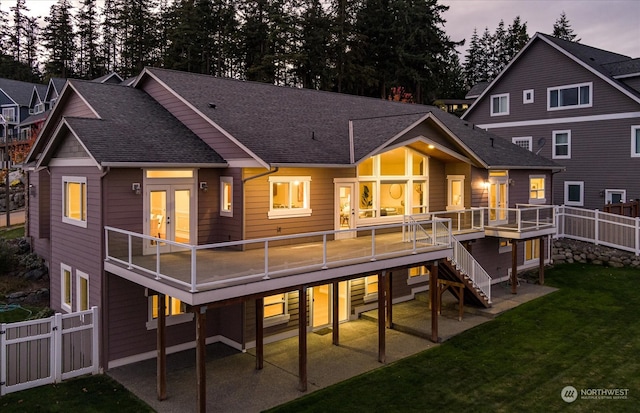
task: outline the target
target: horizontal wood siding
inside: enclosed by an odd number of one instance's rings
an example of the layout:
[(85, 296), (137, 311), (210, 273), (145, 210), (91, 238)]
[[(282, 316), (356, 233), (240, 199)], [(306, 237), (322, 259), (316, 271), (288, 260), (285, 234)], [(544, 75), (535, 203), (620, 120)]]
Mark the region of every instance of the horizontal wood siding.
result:
[(488, 190), (486, 186), (485, 187), (485, 182), (488, 178), (488, 172), (487, 170), (475, 167), (471, 167), (471, 179), (470, 183), (471, 191), (471, 207), (484, 207), (488, 206)]
[[(281, 168), (278, 173), (247, 180), (244, 186), (245, 208), (245, 239), (295, 234), (308, 232), (334, 230), (334, 178), (353, 177), (355, 172), (352, 168), (339, 169)], [(312, 215), (308, 217), (297, 217), (272, 219), (268, 219), (270, 189), (269, 176), (306, 176), (311, 177), (310, 190), (310, 206), (312, 210)], [(244, 178), (247, 179), (265, 172), (264, 169), (250, 169), (244, 169)]]
[(429, 180), (428, 184), (429, 202), (429, 211), (443, 211), (446, 209), (447, 201), (447, 185), (445, 168), (446, 164), (440, 160), (433, 158), (429, 158)]
[[(96, 167), (51, 167), (51, 258), (50, 265), (51, 291), (51, 307), (57, 311), (61, 311), (61, 262), (71, 267), (73, 280), (72, 285), (73, 308), (75, 312), (76, 285), (75, 281), (76, 271), (79, 270), (89, 275), (89, 306), (101, 306), (101, 283), (103, 251), (101, 173)], [(62, 176), (69, 176), (86, 177), (87, 183), (87, 229), (78, 226), (62, 222), (63, 191)]]
[(76, 92), (72, 94), (68, 95), (68, 99), (64, 107), (64, 111), (59, 115), (69, 117), (96, 118), (96, 116), (91, 109), (87, 104)]
[[(638, 104), (615, 88), (566, 56), (542, 41), (538, 40), (511, 66), (507, 75), (501, 78), (465, 118), (476, 124), (519, 121), (535, 119), (554, 119), (575, 116), (584, 116), (638, 111)], [(592, 108), (583, 108), (547, 111), (547, 88), (582, 83), (593, 82), (593, 97)], [(490, 116), (490, 96), (509, 92), (509, 115), (501, 116)], [(523, 90), (534, 89), (534, 102), (529, 104), (523, 104)]]
[[(468, 164), (460, 162), (453, 162), (445, 164), (445, 187), (448, 192), (448, 183), (447, 176), (454, 175), (461, 175), (465, 177), (464, 184), (464, 207), (468, 208), (472, 206), (471, 201), (471, 187), (470, 183), (471, 175), (471, 166)], [(445, 205), (448, 201), (448, 196), (445, 200)]]
[(171, 93), (171, 92), (155, 80), (148, 77), (141, 83), (141, 88), (162, 105), (179, 120), (225, 159), (250, 159), (250, 156), (240, 147), (227, 138), (221, 131), (217, 129), (204, 119), (190, 107)]
[[(206, 181), (209, 188), (207, 192), (199, 191), (198, 204), (198, 243), (203, 244), (242, 240), (243, 207), (242, 198), (243, 194), (242, 187), (242, 170), (238, 168), (231, 168), (227, 169), (200, 169), (198, 172), (198, 182)], [(220, 216), (220, 205), (221, 187), (220, 176), (233, 177), (233, 199), (232, 203), (233, 217)]]
[(70, 132), (66, 130), (62, 136), (58, 138), (60, 143), (53, 154), (53, 158), (88, 158), (89, 155), (82, 146), (76, 137)]
[(509, 275), (508, 274), (508, 269), (511, 268), (512, 258), (510, 250), (499, 254), (499, 243), (500, 239), (496, 237), (487, 237), (485, 238), (475, 240), (472, 244), (472, 255), (493, 279)]
[(636, 76), (636, 77), (625, 79), (621, 79), (622, 83), (623, 82), (630, 87), (636, 90), (640, 90), (640, 76)]
[(50, 260), (50, 236), (51, 220), (50, 179), (49, 172), (45, 170), (29, 173), (29, 183), (33, 187), (28, 191), (29, 201), (28, 234), (31, 238), (33, 251), (47, 262)]
[(143, 171), (138, 168), (126, 168), (121, 169), (111, 169), (104, 179), (105, 193), (105, 198), (109, 200), (109, 206), (106, 210), (105, 221), (105, 225), (136, 232), (143, 233), (143, 228), (144, 213), (143, 211), (144, 195), (135, 193), (131, 189), (132, 183), (137, 182), (142, 184), (143, 178)]
[[(287, 313), (290, 317), (287, 323), (279, 324), (263, 328), (265, 336), (277, 334), (297, 329), (298, 328), (299, 312), (299, 294), (297, 290), (291, 291), (287, 294)], [(249, 300), (245, 302), (245, 335), (247, 343), (256, 339), (256, 335), (255, 300)]]

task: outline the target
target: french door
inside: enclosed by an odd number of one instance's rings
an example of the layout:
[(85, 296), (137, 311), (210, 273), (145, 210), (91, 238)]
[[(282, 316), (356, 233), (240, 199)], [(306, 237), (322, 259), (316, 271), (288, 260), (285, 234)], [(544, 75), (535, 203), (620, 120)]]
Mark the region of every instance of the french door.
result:
[(312, 287), (311, 292), (311, 315), (309, 320), (312, 330), (314, 330), (331, 325), (332, 321), (332, 300), (336, 299), (340, 302), (338, 303), (339, 313), (339, 321), (347, 321), (349, 316), (348, 301), (348, 285), (346, 281), (338, 282), (338, 289), (337, 294), (333, 289), (332, 284), (328, 284)]
[(506, 224), (508, 221), (508, 177), (490, 177), (489, 180), (489, 226)]
[[(355, 210), (356, 206), (355, 201), (355, 183), (351, 182), (335, 183), (335, 230), (342, 230), (355, 229)], [(356, 231), (347, 231), (335, 234), (335, 239), (339, 239), (356, 238)]]
[(181, 184), (183, 185), (147, 185), (145, 191), (147, 216), (145, 222), (145, 233), (160, 240), (153, 240), (145, 242), (145, 253), (155, 252), (158, 247), (162, 253), (180, 250), (180, 247), (161, 241), (168, 240), (187, 244), (192, 242), (192, 220), (194, 203), (193, 198), (193, 185)]

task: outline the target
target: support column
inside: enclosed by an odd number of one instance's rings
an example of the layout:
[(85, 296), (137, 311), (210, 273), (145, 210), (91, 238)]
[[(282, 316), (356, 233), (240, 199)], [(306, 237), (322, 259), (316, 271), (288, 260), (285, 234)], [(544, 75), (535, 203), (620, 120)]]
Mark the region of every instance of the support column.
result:
[(255, 300), (255, 306), (256, 328), (255, 334), (256, 336), (256, 370), (260, 370), (263, 369), (264, 359), (264, 300), (262, 296), (261, 298)]
[(299, 288), (299, 390), (303, 392), (307, 391), (307, 333), (306, 329), (307, 323), (307, 286), (303, 286)]
[(206, 341), (206, 306), (198, 306), (195, 313), (196, 319), (196, 371), (197, 393), (197, 411), (201, 413), (206, 413)]
[(158, 313), (157, 322), (157, 398), (161, 401), (166, 399), (166, 372), (167, 374), (166, 365), (166, 309), (165, 294), (158, 294), (157, 299), (157, 309)]
[(333, 324), (332, 337), (332, 344), (338, 347), (339, 343), (339, 282), (334, 281), (332, 285), (332, 320)]
[(512, 244), (512, 270), (510, 279), (511, 283), (511, 294), (517, 294), (517, 242), (514, 238), (511, 242)]
[(429, 281), (430, 302), (431, 306), (431, 341), (438, 343), (437, 342), (439, 341), (438, 336), (438, 312), (440, 304), (439, 305), (438, 282), (438, 261), (435, 261), (431, 267)]
[(392, 296), (393, 298), (392, 289), (392, 276), (393, 278), (392, 272), (389, 272), (386, 277), (385, 293), (386, 301), (386, 328), (391, 329), (393, 328), (392, 309)]
[(387, 284), (387, 278), (386, 271), (382, 271), (378, 276), (378, 348), (379, 346), (378, 355), (378, 361), (382, 363), (386, 363), (386, 308), (386, 298), (385, 296)]
[(545, 243), (545, 238), (543, 235), (539, 240), (539, 283), (540, 285), (544, 285), (544, 265)]

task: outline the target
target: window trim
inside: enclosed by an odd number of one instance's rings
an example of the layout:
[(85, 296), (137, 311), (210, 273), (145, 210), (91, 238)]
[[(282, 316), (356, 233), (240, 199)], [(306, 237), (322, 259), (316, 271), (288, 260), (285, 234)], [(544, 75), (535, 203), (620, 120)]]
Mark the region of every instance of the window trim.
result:
[[(378, 274), (363, 277), (364, 286), (364, 290), (363, 301), (367, 303), (374, 301), (378, 299), (379, 283), (380, 278)], [(370, 284), (375, 284), (377, 285), (375, 293), (368, 293), (368, 288)]]
[[(571, 159), (571, 130), (553, 130), (552, 133), (552, 142), (553, 146), (552, 159)], [(557, 135), (561, 134), (567, 134), (567, 155), (557, 155), (556, 150), (558, 146), (557, 141)]]
[(528, 150), (531, 151), (532, 151), (532, 136), (525, 136), (521, 137), (512, 137), (512, 143), (516, 145), (525, 149), (527, 149), (517, 143), (519, 141), (527, 141), (528, 143)]
[[(498, 240), (498, 244), (499, 248), (498, 249), (498, 253), (500, 254), (513, 251), (512, 250), (512, 244), (511, 239), (505, 238), (499, 238)], [(501, 244), (504, 242), (504, 245)]]
[[(73, 296), (74, 298), (72, 282), (73, 284), (73, 271), (71, 267), (63, 263), (61, 263), (60, 285), (61, 289), (60, 294), (61, 305), (61, 309), (69, 313), (73, 312)], [(65, 293), (68, 290), (69, 293), (68, 302), (65, 297)], [(68, 280), (65, 276), (65, 272), (68, 272)]]
[[(220, 176), (220, 216), (233, 217), (233, 177), (229, 176)], [(229, 200), (229, 208), (226, 208), (225, 203), (225, 185), (229, 185), (230, 189)]]
[[(564, 181), (564, 204), (570, 206), (584, 206), (584, 181)], [(580, 187), (580, 201), (569, 201), (568, 198), (569, 193), (568, 189), (570, 185), (575, 185)]]
[[(87, 310), (91, 308), (90, 301), (90, 291), (89, 276), (87, 273), (77, 270), (76, 271), (76, 311), (83, 311)], [(86, 296), (86, 300), (87, 304), (86, 308), (82, 308), (82, 304), (83, 292)], [(81, 284), (82, 279), (86, 280), (86, 290), (83, 291)]]
[[(447, 175), (447, 204), (446, 209), (447, 211), (454, 210), (461, 210), (465, 209), (465, 175)], [(453, 194), (452, 187), (452, 182), (460, 181), (461, 184), (460, 205), (455, 207), (452, 203), (452, 198)]]
[[(538, 237), (533, 239), (525, 240), (524, 246), (523, 257), (523, 266), (532, 265), (530, 264), (538, 263), (540, 256), (539, 252), (539, 247), (540, 243)], [(527, 261), (527, 250), (529, 247), (531, 254), (532, 258)]]
[[(88, 203), (87, 190), (87, 177), (69, 176), (62, 176), (62, 222), (85, 228), (87, 227), (87, 218), (88, 213), (87, 208)], [(68, 202), (67, 195), (67, 185), (70, 183), (76, 183), (84, 186), (84, 192), (80, 195), (84, 198), (81, 201), (81, 208), (85, 208), (81, 212), (81, 219), (72, 218), (67, 216), (67, 206)]]
[(640, 151), (636, 151), (636, 147), (638, 147), (638, 141), (640, 141), (640, 125), (632, 125), (631, 128), (631, 156), (632, 158), (636, 157), (640, 157)]
[[(429, 272), (424, 264), (420, 266), (416, 266), (407, 268), (407, 284), (412, 285), (421, 283), (428, 282), (429, 278)], [(419, 272), (415, 275), (411, 275), (412, 272)]]
[[(582, 83), (566, 85), (551, 87), (547, 88), (547, 111), (551, 111), (571, 109), (592, 107), (593, 97), (593, 82), (586, 82)], [(568, 105), (560, 106), (558, 101), (558, 107), (551, 107), (551, 93), (554, 91), (559, 91), (573, 88), (578, 88), (578, 104), (574, 105)], [(580, 104), (580, 88), (585, 86), (589, 86), (589, 104)]]
[[(296, 217), (307, 217), (312, 215), (311, 202), (311, 193), (310, 186), (312, 180), (310, 176), (270, 176), (268, 180), (269, 186), (269, 210), (267, 215), (269, 219), (287, 218)], [(304, 185), (303, 192), (303, 208), (283, 208), (273, 209), (273, 183), (291, 183), (297, 181)]]
[[(527, 90), (523, 90), (523, 104), (527, 104), (534, 103), (534, 89), (525, 89)], [(527, 99), (527, 95), (529, 92), (531, 96), (530, 99)]]
[[(491, 95), (490, 100), (490, 116), (502, 116), (509, 115), (510, 111), (510, 100), (509, 93), (501, 93), (503, 94), (499, 94)], [(494, 109), (494, 99), (498, 98), (500, 102), (501, 98), (506, 98), (506, 110), (503, 112), (495, 112)]]
[[(9, 107), (2, 107), (2, 109), (1, 113), (3, 117), (7, 123), (15, 123), (17, 122), (16, 115), (16, 108), (13, 106)], [(8, 114), (11, 113), (11, 115)]]
[[(532, 204), (545, 204), (546, 202), (546, 176), (544, 175), (530, 175), (529, 178), (529, 203)], [(533, 179), (542, 179), (543, 183), (543, 188), (541, 189), (536, 189), (536, 191), (538, 191), (542, 190), (543, 194), (543, 198), (531, 198), (531, 194), (532, 190), (531, 185), (531, 180)]]
[(617, 193), (621, 194), (621, 202), (624, 203), (626, 202), (626, 190), (624, 189), (605, 189), (605, 204), (607, 204), (612, 203), (611, 198), (612, 194)]
[[(165, 326), (175, 325), (189, 322), (193, 320), (194, 316), (194, 312), (187, 312), (173, 315), (167, 315), (165, 318)], [(157, 329), (157, 318), (153, 318), (153, 297), (159, 295), (155, 294), (148, 296), (148, 318), (146, 324), (147, 330)], [(177, 299), (177, 298), (166, 295), (164, 295), (170, 299)], [(172, 307), (169, 305), (169, 309)]]
[[(266, 297), (263, 297), (263, 314), (267, 314), (264, 310), (266, 306), (270, 305), (283, 304), (283, 310), (282, 314), (279, 314), (267, 317), (268, 316), (263, 316), (263, 328), (271, 327), (271, 326), (288, 323), (290, 320), (290, 316), (288, 307), (289, 301), (289, 292), (274, 295), (282, 295), (283, 297), (282, 302), (277, 302), (266, 304), (264, 302)], [(274, 296), (272, 295), (268, 297)]]

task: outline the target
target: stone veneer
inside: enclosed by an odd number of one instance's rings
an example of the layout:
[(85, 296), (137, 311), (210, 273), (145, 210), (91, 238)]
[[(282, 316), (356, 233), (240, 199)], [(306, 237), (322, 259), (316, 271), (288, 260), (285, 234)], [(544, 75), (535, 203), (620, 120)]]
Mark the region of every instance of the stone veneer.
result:
[(565, 239), (557, 239), (553, 241), (552, 250), (552, 259), (554, 264), (579, 262), (580, 263), (588, 263), (612, 267), (628, 267), (635, 268), (640, 267), (640, 258), (633, 253), (590, 243), (580, 241)]

